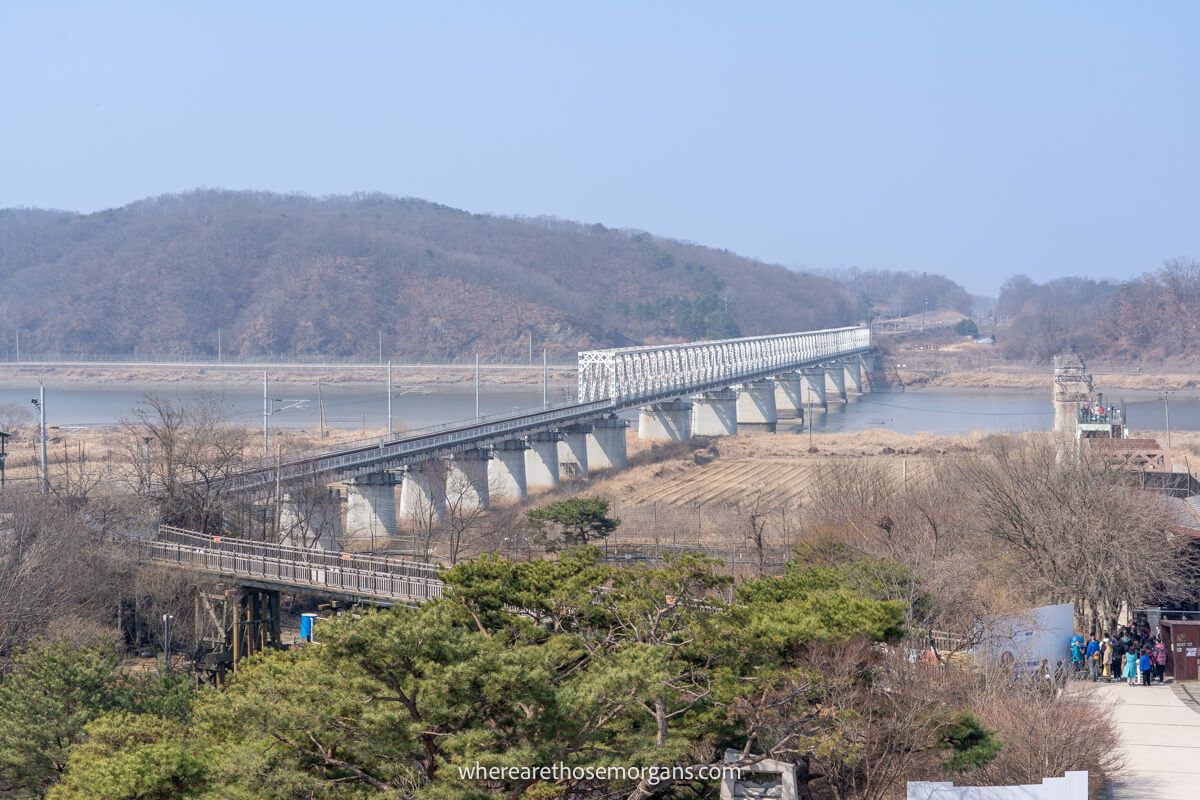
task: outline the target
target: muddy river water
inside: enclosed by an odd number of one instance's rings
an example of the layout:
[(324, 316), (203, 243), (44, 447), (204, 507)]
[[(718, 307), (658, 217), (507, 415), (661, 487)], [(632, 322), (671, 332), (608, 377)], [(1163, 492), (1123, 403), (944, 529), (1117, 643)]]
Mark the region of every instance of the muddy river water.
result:
[[(1009, 432), (1049, 430), (1053, 417), (1048, 391), (928, 388), (872, 394), (846, 403), (831, 402), (827, 413), (814, 415), (814, 432), (842, 432), (878, 428), (904, 433), (960, 434), (978, 430)], [(263, 398), (261, 385), (183, 383), (141, 384), (46, 384), (48, 424), (53, 426), (110, 425), (129, 418), (147, 391), (182, 400), (204, 390), (218, 394), (231, 416), (252, 426), (261, 424)], [(396, 424), (412, 429), (474, 417), (475, 395), (471, 383), (395, 389), (392, 413)], [(327, 425), (339, 428), (381, 428), (386, 422), (386, 391), (380, 384), (342, 383), (322, 387)], [(319, 401), (316, 384), (282, 383), (272, 386), (272, 427), (316, 428), (319, 420)], [(1112, 402), (1125, 401), (1131, 431), (1158, 431), (1166, 429), (1163, 400), (1159, 394), (1140, 392), (1110, 392)], [(480, 412), (484, 414), (541, 406), (542, 387), (483, 385), (480, 395)], [(1194, 391), (1173, 392), (1168, 400), (1172, 430), (1200, 430), (1200, 394)], [(31, 410), (30, 399), (37, 396), (37, 385), (11, 384), (0, 387), (0, 403), (14, 403)], [(569, 388), (553, 385), (548, 393), (551, 401), (563, 400)], [(792, 427), (781, 420), (781, 431)]]

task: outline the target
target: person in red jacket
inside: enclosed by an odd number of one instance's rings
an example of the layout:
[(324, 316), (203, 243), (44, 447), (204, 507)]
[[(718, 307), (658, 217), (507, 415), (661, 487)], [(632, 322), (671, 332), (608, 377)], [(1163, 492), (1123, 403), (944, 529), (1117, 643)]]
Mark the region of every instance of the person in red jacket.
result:
[(1165, 683), (1165, 667), (1167, 663), (1168, 653), (1167, 648), (1160, 638), (1156, 642), (1153, 649), (1154, 665), (1154, 677), (1161, 683)]

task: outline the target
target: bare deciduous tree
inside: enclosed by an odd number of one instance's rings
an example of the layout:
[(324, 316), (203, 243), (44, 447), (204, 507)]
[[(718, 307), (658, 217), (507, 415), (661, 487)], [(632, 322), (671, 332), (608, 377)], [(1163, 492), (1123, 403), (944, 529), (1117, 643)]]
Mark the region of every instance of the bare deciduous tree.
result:
[(244, 427), (232, 423), (228, 412), (216, 396), (200, 393), (190, 402), (173, 401), (155, 394), (147, 394), (134, 412), (134, 419), (123, 424), (127, 432), (126, 459), (129, 466), (128, 483), (136, 493), (154, 496), (158, 499), (163, 522), (203, 530), (213, 529), (221, 525), (222, 515), (232, 500), (226, 489), (225, 479), (245, 467), (248, 436)]
[(1136, 606), (1154, 598), (1184, 595), (1190, 579), (1188, 538), (1172, 532), (1172, 516), (1164, 497), (1137, 488), (1127, 470), (1104, 460), (1085, 448), (1074, 457), (1064, 459), (1056, 442), (1047, 437), (997, 440), (954, 461), (963, 502), (973, 509), (975, 529), (1003, 546), (1009, 558), (1010, 580), (1034, 598), (1052, 602), (1074, 602), (1082, 629), (1098, 633), (1114, 629), (1123, 605)]

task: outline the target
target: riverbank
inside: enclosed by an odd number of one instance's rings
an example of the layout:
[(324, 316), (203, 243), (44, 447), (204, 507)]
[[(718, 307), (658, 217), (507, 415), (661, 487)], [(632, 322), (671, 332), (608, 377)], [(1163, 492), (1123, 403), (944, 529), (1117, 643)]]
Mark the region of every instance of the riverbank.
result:
[[(931, 387), (973, 389), (1016, 389), (1045, 391), (1049, 395), (1052, 389), (1053, 369), (1030, 370), (997, 368), (949, 370), (920, 369), (897, 365), (896, 371), (905, 387)], [(1091, 371), (1096, 388), (1101, 391), (1121, 390), (1150, 392), (1159, 391), (1180, 391), (1200, 388), (1200, 372), (1157, 372), (1096, 369)]]
[[(74, 384), (133, 385), (156, 384), (209, 384), (215, 388), (260, 383), (265, 369), (274, 384), (313, 384), (318, 380), (330, 384), (379, 383), (386, 373), (386, 364), (295, 364), (289, 363), (259, 364), (198, 363), (45, 362), (0, 363), (0, 385), (25, 385), (40, 382), (59, 385)], [(475, 368), (474, 364), (392, 364), (393, 383), (443, 385), (468, 384), (474, 382)], [(480, 364), (480, 383), (517, 387), (540, 386), (543, 378), (542, 366), (522, 364)], [(575, 383), (575, 366), (549, 365), (547, 372), (551, 384)]]

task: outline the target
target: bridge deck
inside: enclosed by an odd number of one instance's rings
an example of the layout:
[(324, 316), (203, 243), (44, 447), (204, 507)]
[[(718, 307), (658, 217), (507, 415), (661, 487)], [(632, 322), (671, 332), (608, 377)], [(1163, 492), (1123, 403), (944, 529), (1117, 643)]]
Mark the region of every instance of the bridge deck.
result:
[(272, 587), (324, 592), (371, 600), (386, 604), (410, 604), (441, 596), (443, 584), (437, 577), (437, 568), (429, 564), (348, 553), (321, 551), (222, 537), (215, 537), (163, 525), (153, 539), (137, 540), (143, 555), (153, 562)]
[(405, 466), (434, 456), (479, 447), (501, 440), (552, 430), (626, 408), (775, 375), (781, 372), (870, 351), (870, 329), (863, 327), (844, 328), (725, 340), (583, 352), (579, 354), (579, 397), (581, 401), (549, 405), (544, 408), (505, 413), (316, 450), (278, 465), (266, 465), (225, 478), (225, 485), (233, 491), (256, 490), (315, 476), (335, 476), (342, 480)]

